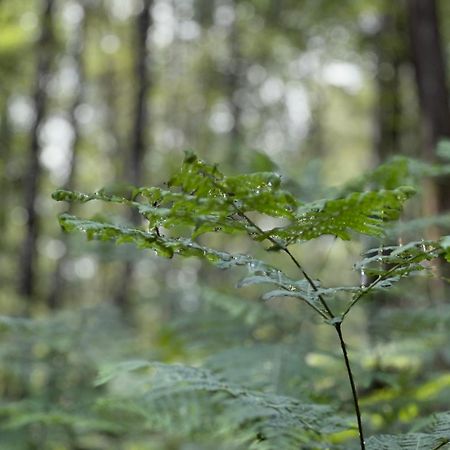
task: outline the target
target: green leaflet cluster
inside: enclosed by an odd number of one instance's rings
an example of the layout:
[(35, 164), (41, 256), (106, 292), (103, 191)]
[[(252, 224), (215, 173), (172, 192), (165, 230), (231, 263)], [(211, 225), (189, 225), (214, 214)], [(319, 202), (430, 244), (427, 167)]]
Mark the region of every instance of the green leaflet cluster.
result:
[[(93, 194), (61, 190), (54, 192), (53, 197), (57, 201), (84, 202), (95, 200), (125, 204), (137, 210), (148, 222), (150, 232), (145, 235), (133, 232), (125, 236), (124, 229), (112, 229), (103, 224), (95, 230), (94, 223), (78, 222), (72, 217), (61, 215), (61, 225), (68, 231), (78, 228), (96, 238), (132, 242), (151, 248), (151, 242), (157, 252), (172, 257), (172, 250), (179, 251), (186, 246), (180, 243), (178, 247), (168, 238), (162, 237), (158, 232), (161, 227), (168, 230), (178, 227), (190, 227), (190, 240), (208, 232), (245, 233), (257, 240), (273, 239), (284, 246), (313, 239), (323, 235), (332, 235), (348, 240), (352, 231), (372, 236), (381, 236), (386, 222), (399, 218), (404, 203), (415, 191), (410, 187), (398, 187), (394, 189), (351, 193), (341, 198), (329, 199), (303, 204), (281, 188), (281, 179), (279, 175), (265, 172), (232, 176), (224, 176), (216, 166), (208, 165), (192, 154), (188, 154), (179, 173), (170, 180), (166, 188), (156, 187), (134, 188), (127, 196), (108, 193), (105, 189)], [(287, 223), (264, 231), (255, 223), (246, 219), (246, 214), (254, 212), (280, 219), (285, 219)]]
[(299, 208), (295, 216), (293, 223), (286, 227), (268, 231), (271, 236), (282, 238), (287, 244), (314, 239), (322, 235), (333, 235), (345, 240), (350, 240), (350, 230), (366, 235), (379, 237), (383, 235), (383, 230), (386, 222), (398, 219), (405, 201), (413, 195), (414, 190), (408, 187), (400, 187), (393, 190), (384, 190), (365, 192), (357, 192), (350, 194), (343, 198), (328, 200), (323, 200), (305, 205)]
[(385, 246), (381, 248), (374, 248), (366, 251), (365, 256), (360, 262), (355, 265), (356, 270), (363, 270), (368, 275), (377, 277), (382, 276), (386, 277), (387, 271), (386, 267), (389, 267), (388, 271), (390, 277), (402, 277), (418, 271), (422, 271), (427, 269), (427, 262), (432, 260), (443, 254), (448, 257), (446, 238), (439, 241), (425, 240), (411, 242), (405, 245), (391, 246)]

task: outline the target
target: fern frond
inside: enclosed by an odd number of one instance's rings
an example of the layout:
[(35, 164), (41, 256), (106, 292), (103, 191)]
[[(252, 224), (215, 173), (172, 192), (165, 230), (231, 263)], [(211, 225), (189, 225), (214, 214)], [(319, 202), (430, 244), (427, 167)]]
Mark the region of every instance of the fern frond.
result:
[(274, 238), (282, 239), (287, 245), (316, 238), (323, 235), (333, 235), (345, 240), (350, 240), (350, 231), (366, 235), (379, 237), (383, 235), (386, 222), (398, 219), (402, 210), (404, 202), (413, 195), (414, 189), (407, 187), (400, 187), (394, 190), (383, 190), (359, 193), (355, 192), (343, 198), (328, 200), (322, 200), (301, 206), (296, 213), (295, 218), (290, 225), (269, 230), (265, 233), (264, 237), (270, 236)]
[[(348, 421), (340, 418), (328, 407), (315, 404), (306, 404), (294, 399), (246, 389), (238, 385), (231, 384), (216, 376), (206, 369), (141, 361), (118, 364), (101, 373), (99, 382), (114, 381), (121, 387), (125, 381), (129, 389), (124, 395), (118, 395), (114, 401), (111, 396), (98, 406), (106, 412), (120, 411), (126, 398), (126, 407), (140, 412), (143, 425), (151, 429), (182, 430), (188, 435), (205, 433), (210, 436), (210, 440), (219, 438), (240, 445), (242, 449), (255, 448), (288, 450), (301, 448), (329, 448), (328, 440), (333, 433), (349, 429)], [(140, 376), (131, 376), (129, 372), (138, 369), (145, 370)]]
[(216, 250), (202, 245), (190, 239), (181, 237), (177, 238), (172, 238), (159, 235), (157, 232), (151, 232), (138, 229), (91, 220), (82, 219), (66, 214), (62, 214), (59, 218), (60, 226), (66, 231), (70, 232), (75, 230), (84, 232), (88, 239), (93, 239), (105, 241), (111, 241), (117, 244), (132, 243), (139, 248), (154, 250), (158, 255), (171, 258), (176, 254), (184, 256), (195, 256), (204, 258), (213, 264), (220, 268), (229, 268), (235, 266), (255, 265), (264, 266), (266, 271), (271, 271), (275, 269), (266, 264), (247, 255), (235, 254)]
[(432, 436), (422, 433), (412, 433), (405, 435), (382, 435), (369, 438), (367, 442), (367, 450), (401, 450), (434, 449), (436, 440)]
[(415, 450), (419, 449), (428, 450), (436, 450), (441, 449), (445, 450), (450, 448), (450, 412), (443, 412), (445, 413), (436, 414), (433, 425), (430, 427), (430, 431), (426, 433), (410, 433), (406, 435), (384, 435), (370, 438), (367, 443), (368, 450)]
[(393, 278), (406, 276), (413, 272), (421, 271), (426, 269), (425, 263), (434, 259), (441, 255), (448, 256), (448, 247), (443, 239), (440, 241), (423, 240), (411, 242), (405, 245), (392, 246), (388, 246), (381, 248), (374, 248), (369, 250), (364, 254), (367, 256), (355, 265), (355, 270), (363, 270), (367, 275), (376, 276), (386, 276), (389, 271), (389, 277)]

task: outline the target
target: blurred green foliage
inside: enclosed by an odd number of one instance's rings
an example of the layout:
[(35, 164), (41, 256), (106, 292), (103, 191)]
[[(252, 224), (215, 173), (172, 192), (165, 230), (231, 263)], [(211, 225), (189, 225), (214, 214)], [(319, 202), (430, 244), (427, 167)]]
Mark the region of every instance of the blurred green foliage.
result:
[[(136, 19), (144, 3), (139, 0), (54, 0), (52, 62), (49, 80), (36, 80), (44, 0), (3, 0), (0, 4), (0, 360), (0, 448), (7, 450), (190, 450), (243, 448), (259, 432), (295, 448), (352, 448), (356, 435), (348, 385), (332, 329), (323, 325), (298, 299), (306, 297), (315, 307), (318, 301), (272, 242), (264, 251), (257, 241), (243, 239), (244, 224), (226, 220), (230, 211), (217, 194), (206, 203), (178, 192), (185, 182), (195, 191), (199, 180), (187, 171), (163, 185), (178, 169), (186, 148), (194, 148), (200, 158), (221, 164), (229, 192), (241, 194), (261, 183), (265, 187), (248, 198), (247, 209), (258, 206), (262, 214), (249, 214), (264, 230), (277, 229), (278, 239), (299, 240), (291, 251), (320, 285), (320, 293), (340, 312), (350, 297), (365, 290), (385, 266), (394, 268), (388, 289), (376, 290), (349, 315), (345, 329), (368, 436), (382, 436), (367, 442), (375, 448), (438, 448), (434, 440), (448, 431), (447, 409), (450, 403), (448, 286), (430, 274), (449, 278), (444, 265), (434, 266), (425, 253), (435, 244), (448, 248), (449, 214), (428, 213), (427, 184), (448, 178), (448, 141), (437, 146), (439, 162), (421, 161), (420, 116), (411, 61), (403, 56), (408, 40), (403, 9), (386, 0), (343, 1), (305, 0), (154, 0), (145, 62), (149, 70), (147, 145), (142, 167), (145, 190), (132, 190), (127, 174), (133, 138), (136, 79)], [(17, 279), (23, 268), (17, 263), (28, 220), (24, 199), (35, 110), (33, 91), (43, 85), (48, 96), (45, 118), (38, 128), (40, 178), (35, 202), (38, 222), (35, 294), (28, 298), (17, 293)], [(389, 161), (379, 151), (380, 117), (392, 118), (399, 138)], [(166, 257), (181, 252), (208, 256), (218, 266), (238, 266), (222, 272), (194, 258), (157, 259), (151, 252), (133, 248), (137, 237), (144, 248), (158, 248)], [(113, 300), (123, 284), (122, 267), (134, 263), (127, 315)], [(59, 197), (74, 198), (67, 190), (95, 192), (88, 203), (67, 208), (52, 201), (50, 194), (60, 187)], [(381, 98), (393, 99), (379, 87), (396, 79), (398, 72), (399, 111), (383, 111)], [(62, 235), (56, 220), (60, 212), (66, 228), (90, 227), (91, 236), (109, 238), (87, 242), (78, 234)], [(129, 234), (128, 206), (136, 207), (152, 226)], [(449, 49), (448, 2), (439, 1), (445, 55)], [(410, 191), (401, 186), (413, 186), (419, 195), (408, 201), (399, 223), (385, 220), (397, 218)], [(321, 230), (304, 227), (302, 221), (321, 219)], [(385, 26), (400, 11), (398, 32)], [(253, 263), (255, 271), (241, 281), (243, 266)], [(336, 225), (330, 221), (342, 206), (349, 206)], [(194, 243), (188, 241), (192, 225), (198, 233)], [(212, 233), (219, 222), (228, 235)], [(417, 269), (421, 272), (415, 279), (402, 277)], [(306, 412), (312, 421), (296, 426)], [(355, 231), (372, 234), (355, 241)], [(164, 243), (154, 227), (165, 228)], [(107, 241), (112, 238), (124, 242), (118, 248)], [(267, 448), (271, 440), (258, 442), (256, 448)], [(342, 286), (342, 291), (327, 291), (327, 286)], [(283, 284), (296, 286), (297, 291), (283, 290)], [(364, 264), (352, 270), (363, 254)], [(278, 194), (265, 188), (270, 181)], [(335, 239), (326, 231), (351, 240)], [(214, 206), (215, 215), (204, 213)]]

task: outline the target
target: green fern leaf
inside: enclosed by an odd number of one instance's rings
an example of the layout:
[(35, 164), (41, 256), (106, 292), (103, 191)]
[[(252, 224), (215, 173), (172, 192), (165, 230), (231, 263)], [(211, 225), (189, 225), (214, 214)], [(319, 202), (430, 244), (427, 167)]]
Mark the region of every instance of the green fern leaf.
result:
[(433, 450), (435, 440), (429, 435), (421, 433), (410, 434), (401, 436), (395, 435), (382, 435), (369, 438), (367, 444), (367, 450), (413, 450), (422, 449)]
[[(246, 389), (238, 385), (229, 383), (205, 369), (179, 365), (172, 365), (142, 361), (133, 361), (110, 367), (100, 375), (100, 382), (117, 380), (129, 387), (129, 392), (123, 392), (114, 399), (111, 395), (99, 404), (99, 408), (106, 414), (126, 409), (140, 415), (150, 429), (157, 430), (177, 430), (189, 435), (205, 433), (208, 437), (210, 442), (219, 439), (239, 445), (239, 448), (294, 450), (305, 444), (318, 448), (330, 448), (328, 439), (332, 434), (350, 428), (347, 418), (339, 418), (329, 407), (313, 404), (305, 404), (295, 399)], [(139, 370), (140, 374), (130, 373)]]
[(398, 219), (405, 201), (413, 195), (414, 191), (408, 187), (402, 187), (391, 191), (387, 190), (360, 193), (356, 192), (351, 194), (344, 198), (314, 202), (300, 207), (296, 213), (293, 223), (285, 227), (276, 228), (265, 233), (263, 238), (269, 237), (282, 239), (287, 245), (316, 238), (323, 235), (333, 235), (345, 240), (350, 240), (350, 231), (371, 236), (383, 236), (386, 222)]
[(194, 154), (188, 154), (179, 173), (170, 180), (169, 186), (181, 188), (182, 192), (194, 195), (199, 199), (215, 198), (220, 200), (235, 212), (233, 204), (237, 205), (241, 211), (256, 211), (276, 217), (291, 217), (293, 209), (298, 206), (298, 202), (288, 193), (280, 189), (281, 179), (279, 175), (268, 172), (263, 172), (234, 176), (224, 176), (215, 166), (211, 166), (200, 160)]
[(111, 241), (117, 244), (132, 243), (139, 248), (154, 250), (158, 255), (170, 258), (176, 254), (187, 257), (194, 256), (204, 258), (216, 266), (223, 269), (238, 266), (259, 267), (264, 268), (265, 273), (278, 272), (276, 269), (263, 262), (246, 255), (236, 254), (216, 250), (202, 245), (188, 238), (171, 238), (159, 235), (157, 232), (143, 231), (138, 229), (91, 220), (77, 218), (68, 214), (62, 214), (59, 218), (59, 222), (63, 230), (67, 232), (78, 231), (85, 233), (88, 239), (92, 240)]
[(372, 437), (367, 441), (367, 450), (415, 450), (419, 449), (428, 450), (436, 450), (440, 449), (445, 450), (450, 448), (450, 412), (436, 414), (432, 427), (429, 432), (415, 433), (394, 436), (390, 435), (385, 435)]
[(448, 255), (447, 239), (443, 237), (440, 241), (424, 240), (411, 242), (405, 245), (393, 246), (388, 246), (381, 248), (373, 248), (366, 252), (366, 257), (355, 265), (356, 270), (364, 270), (365, 274), (373, 276), (383, 277), (386, 279), (387, 273), (392, 280), (407, 276), (412, 273), (422, 271), (427, 269), (426, 262), (434, 259), (441, 255), (445, 256)]

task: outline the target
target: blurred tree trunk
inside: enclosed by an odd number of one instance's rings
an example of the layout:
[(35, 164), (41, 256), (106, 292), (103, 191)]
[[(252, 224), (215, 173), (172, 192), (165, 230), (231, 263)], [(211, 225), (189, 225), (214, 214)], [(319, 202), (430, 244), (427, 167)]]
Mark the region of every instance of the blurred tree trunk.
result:
[[(408, 15), (412, 61), (415, 69), (418, 95), (421, 109), (422, 123), (424, 138), (424, 157), (429, 161), (436, 161), (435, 148), (440, 139), (450, 137), (450, 118), (449, 93), (446, 82), (446, 69), (439, 26), (436, 0), (407, 0)], [(450, 209), (450, 181), (448, 177), (438, 181), (435, 186), (431, 186), (427, 201), (427, 208), (426, 215), (431, 215)]]
[(38, 194), (40, 173), (39, 156), (40, 145), (39, 140), (39, 132), (45, 117), (47, 105), (47, 86), (51, 73), (54, 43), (53, 20), (53, 0), (42, 0), (41, 33), (36, 45), (37, 62), (33, 96), (34, 110), (34, 119), (31, 131), (29, 153), (29, 165), (24, 180), (24, 202), (27, 215), (26, 228), (26, 234), (19, 257), (19, 268), (18, 293), (30, 299), (34, 295), (36, 280), (36, 243), (38, 235), (38, 215), (36, 209), (36, 199)]
[(213, 17), (214, 3), (210, 0), (195, 0), (194, 3), (195, 7), (194, 8), (196, 21), (205, 29), (210, 27), (213, 22)]
[(151, 11), (153, 0), (144, 0), (143, 8), (141, 12), (137, 17), (136, 27), (137, 31), (136, 41), (137, 41), (135, 68), (135, 76), (137, 83), (135, 95), (135, 103), (134, 120), (132, 134), (132, 151), (130, 161), (130, 181), (139, 187), (142, 183), (142, 167), (147, 145), (147, 124), (149, 112), (147, 99), (150, 87), (150, 80), (147, 44), (151, 23)]
[[(8, 174), (8, 161), (11, 154), (11, 130), (8, 109), (8, 97), (6, 92), (2, 92), (4, 100), (1, 106), (0, 125), (0, 171), (3, 175), (0, 179), (0, 191), (2, 194), (2, 208), (0, 208), (0, 236), (6, 236), (6, 228), (7, 216), (9, 213), (8, 205), (10, 189), (10, 178)], [(5, 242), (2, 238), (0, 245), (0, 249), (3, 249)]]
[(228, 159), (235, 168), (239, 168), (239, 164), (241, 161), (241, 148), (242, 144), (241, 121), (242, 110), (238, 91), (242, 83), (242, 58), (240, 48), (239, 23), (236, 8), (236, 0), (231, 0), (230, 3), (234, 13), (234, 17), (231, 23), (229, 33), (229, 51), (230, 55), (228, 69), (226, 76), (226, 90), (233, 123), (230, 132), (230, 143)]
[[(415, 71), (417, 89), (420, 107), (423, 137), (423, 157), (430, 162), (437, 162), (437, 156), (435, 150), (439, 139), (450, 137), (450, 117), (449, 94), (446, 82), (446, 71), (438, 20), (436, 0), (407, 0), (411, 55)], [(423, 216), (427, 217), (448, 211), (450, 204), (450, 177), (446, 176), (436, 180), (425, 180), (423, 188)], [(447, 266), (436, 263), (432, 266), (437, 276), (429, 285), (429, 297), (431, 302), (445, 298), (444, 284), (441, 280), (440, 276), (444, 270), (449, 276)], [(426, 237), (432, 239), (438, 239), (442, 233), (437, 226), (427, 228)]]
[[(130, 157), (128, 163), (128, 177), (131, 184), (137, 186), (142, 186), (142, 167), (147, 146), (148, 117), (149, 113), (147, 103), (149, 90), (151, 85), (147, 47), (147, 43), (151, 25), (151, 9), (153, 4), (153, 0), (144, 0), (143, 8), (136, 18), (136, 33), (135, 73), (136, 87), (134, 105), (134, 120), (131, 139), (132, 144)], [(129, 292), (133, 281), (134, 265), (133, 261), (127, 261), (124, 266), (120, 284), (118, 287), (115, 299), (116, 305), (123, 311), (125, 315), (129, 315)], [(136, 224), (139, 222), (139, 214), (132, 214), (131, 220)]]
[[(80, 2), (83, 13), (82, 19), (73, 33), (73, 39), (70, 46), (69, 53), (72, 57), (75, 71), (77, 75), (77, 88), (68, 112), (69, 122), (73, 131), (73, 137), (69, 170), (63, 189), (71, 190), (74, 189), (74, 179), (76, 174), (77, 158), (77, 149), (80, 137), (79, 123), (76, 117), (76, 111), (78, 107), (82, 102), (84, 91), (85, 77), (83, 60), (82, 56), (85, 42), (87, 23), (87, 11)], [(61, 304), (61, 299), (63, 291), (63, 282), (62, 271), (66, 258), (65, 254), (57, 260), (55, 269), (54, 269), (52, 282), (47, 300), (47, 306), (51, 309), (57, 309)], [(67, 247), (67, 234), (62, 234), (61, 238), (65, 248)], [(73, 204), (69, 202), (69, 209), (69, 214), (73, 208)]]
[(322, 88), (313, 83), (309, 87), (310, 96), (313, 99), (311, 109), (311, 123), (308, 138), (311, 142), (311, 149), (306, 158), (313, 159), (318, 159), (322, 160), (326, 157), (325, 124), (326, 98)]
[(385, 161), (391, 156), (400, 152), (401, 148), (402, 119), (401, 100), (401, 67), (408, 60), (407, 53), (407, 45), (405, 37), (405, 15), (401, 3), (395, 2), (385, 2), (384, 9), (385, 11), (381, 19), (381, 25), (374, 37), (377, 66), (376, 78), (378, 95), (377, 96), (378, 102), (376, 116), (375, 150), (380, 163)]
[(104, 126), (109, 132), (112, 139), (110, 147), (110, 151), (113, 156), (114, 163), (113, 167), (114, 173), (113, 178), (118, 178), (125, 177), (125, 174), (121, 174), (117, 166), (122, 162), (125, 146), (126, 148), (120, 125), (119, 102), (119, 93), (117, 87), (119, 84), (115, 65), (113, 61), (112, 61), (101, 75), (99, 81), (100, 87), (105, 103), (105, 122)]

